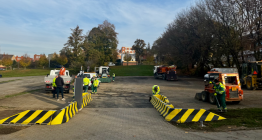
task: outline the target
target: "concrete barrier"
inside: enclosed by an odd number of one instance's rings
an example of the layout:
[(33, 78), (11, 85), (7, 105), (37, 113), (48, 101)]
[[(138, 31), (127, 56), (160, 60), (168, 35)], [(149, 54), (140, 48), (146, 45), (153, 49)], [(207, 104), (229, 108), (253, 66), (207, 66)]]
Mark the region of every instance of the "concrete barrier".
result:
[(173, 108), (175, 107), (171, 104), (167, 103), (167, 97), (166, 99), (164, 95), (153, 95), (150, 101), (156, 110), (164, 117), (166, 121), (171, 121), (179, 123), (191, 122), (208, 121), (221, 120), (226, 119), (226, 118), (211, 112), (204, 109), (191, 109)]
[[(59, 110), (47, 110), (49, 111), (41, 110), (27, 110), (4, 119), (0, 120), (0, 124), (14, 124), (29, 125), (33, 125), (37, 124), (40, 125), (57, 125), (68, 122), (70, 119), (78, 113), (77, 105), (77, 101), (72, 101), (70, 104), (63, 108)], [(92, 101), (91, 94), (92, 93), (84, 93), (82, 94), (83, 98), (82, 108)]]

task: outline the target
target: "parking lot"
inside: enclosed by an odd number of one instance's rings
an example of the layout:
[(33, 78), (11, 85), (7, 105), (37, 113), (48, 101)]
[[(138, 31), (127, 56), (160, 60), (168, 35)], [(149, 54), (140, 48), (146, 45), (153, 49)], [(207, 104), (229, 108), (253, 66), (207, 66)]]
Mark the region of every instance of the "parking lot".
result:
[[(202, 133), (195, 133), (192, 135), (182, 136), (183, 131), (170, 124), (163, 124), (164, 120), (156, 111), (148, 100), (150, 95), (152, 94), (152, 85), (160, 85), (161, 93), (168, 97), (169, 101), (177, 108), (202, 108), (206, 109), (215, 108), (217, 107), (206, 102), (199, 101), (194, 99), (196, 93), (198, 93), (202, 91), (204, 87), (203, 79), (196, 78), (180, 77), (178, 81), (166, 81), (149, 77), (137, 77), (116, 77), (115, 82), (109, 83), (102, 83), (98, 89), (98, 94), (92, 95), (93, 101), (75, 117), (67, 123), (62, 125), (49, 127), (41, 126), (32, 126), (12, 134), (0, 136), (0, 138), (10, 139), (22, 135), (21, 139), (36, 138), (39, 134), (43, 134), (50, 131), (60, 131), (56, 128), (64, 129), (73, 128), (77, 130), (80, 125), (83, 129), (90, 130), (90, 132), (82, 131), (80, 136), (84, 133), (90, 133), (94, 139), (105, 138), (110, 136), (114, 139), (119, 139), (141, 135), (141, 138), (150, 138), (149, 134), (142, 134), (142, 130), (148, 133), (151, 129), (162, 129), (174, 132), (174, 135), (167, 134), (165, 139), (170, 139), (175, 137), (180, 138), (196, 138), (203, 139)], [(43, 90), (44, 86), (44, 81), (41, 86), (37, 83), (27, 83), (33, 86), (34, 84), (38, 87), (42, 87), (39, 90), (26, 94), (13, 97), (0, 99), (0, 119), (12, 115), (16, 112), (29, 109), (33, 110), (36, 109), (56, 109), (64, 107), (72, 98), (72, 90), (69, 94), (65, 94), (66, 101), (57, 101), (53, 99), (51, 93), (47, 93)], [(244, 89), (244, 100), (238, 104), (228, 104), (228, 108), (239, 108), (262, 107), (261, 99), (262, 101), (261, 90), (248, 90)], [(111, 136), (111, 133), (118, 133), (114, 131), (119, 131), (122, 129), (127, 129), (126, 123), (129, 124), (128, 129), (122, 137)], [(222, 137), (237, 137), (238, 133), (232, 132), (228, 132)], [(8, 85), (13, 85), (16, 81), (8, 83), (0, 84), (0, 88), (7, 88)], [(148, 124), (155, 123), (158, 121), (158, 128), (151, 127), (146, 130)], [(252, 132), (246, 137), (255, 138), (259, 136), (259, 135)], [(94, 131), (92, 129), (111, 132), (97, 135), (101, 131)], [(40, 78), (38, 77), (30, 77), (32, 82)], [(63, 137), (68, 138), (68, 137), (75, 138), (68, 134), (63, 134)], [(55, 134), (50, 134), (50, 139), (57, 137)], [(19, 86), (17, 86), (15, 91), (19, 91)], [(219, 135), (217, 132), (211, 135)], [(114, 130), (113, 126), (118, 128)], [(204, 137), (208, 139), (209, 135)], [(8, 94), (16, 94), (14, 92)], [(155, 121), (153, 122), (147, 120), (149, 120)], [(165, 133), (161, 133), (163, 136)], [(80, 140), (83, 137), (79, 137)], [(140, 132), (136, 130), (141, 130)], [(26, 135), (21, 134), (26, 133)]]

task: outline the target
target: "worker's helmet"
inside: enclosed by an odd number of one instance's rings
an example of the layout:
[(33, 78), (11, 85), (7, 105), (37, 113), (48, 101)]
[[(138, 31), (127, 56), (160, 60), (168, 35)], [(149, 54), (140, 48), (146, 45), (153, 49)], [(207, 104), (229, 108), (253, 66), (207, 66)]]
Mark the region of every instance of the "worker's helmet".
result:
[(156, 92), (158, 90), (158, 86), (155, 86), (154, 89)]
[(214, 82), (217, 83), (220, 81), (217, 79), (215, 79)]

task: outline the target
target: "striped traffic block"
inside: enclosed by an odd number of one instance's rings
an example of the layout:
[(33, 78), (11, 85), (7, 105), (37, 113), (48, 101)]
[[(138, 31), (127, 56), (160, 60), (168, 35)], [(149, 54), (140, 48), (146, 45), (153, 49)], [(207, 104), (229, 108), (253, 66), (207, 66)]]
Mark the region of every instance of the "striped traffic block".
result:
[(68, 122), (77, 112), (78, 114), (77, 103), (78, 102), (74, 101), (64, 108), (60, 110), (51, 110), (47, 111), (41, 110), (27, 110), (4, 119), (0, 120), (0, 124), (13, 124), (32, 125), (36, 124), (41, 125), (56, 125)]
[(94, 99), (91, 98), (91, 93), (83, 93), (82, 96), (83, 100), (82, 98), (82, 108), (83, 108)]
[(8, 117), (4, 119), (0, 120), (0, 124), (22, 124), (27, 125), (32, 124), (47, 125), (52, 119), (53, 114), (57, 111), (55, 110), (51, 110), (47, 111), (41, 110), (28, 110), (24, 111), (15, 115)]
[(60, 110), (55, 112), (52, 117), (52, 119), (48, 125), (56, 125), (68, 122), (70, 118), (71, 119), (74, 115), (75, 116), (76, 113), (78, 113), (77, 104), (77, 102), (75, 101), (73, 102), (72, 102), (67, 106), (64, 108)]
[[(171, 104), (167, 104), (170, 102), (166, 99), (168, 98), (165, 99), (165, 96), (161, 95), (153, 95), (150, 101), (156, 110), (164, 117), (166, 121), (171, 121), (179, 123), (191, 122), (208, 121), (221, 120), (226, 119), (226, 118), (211, 112), (204, 109), (189, 109), (173, 108), (175, 107)], [(168, 101), (168, 103), (166, 102)]]

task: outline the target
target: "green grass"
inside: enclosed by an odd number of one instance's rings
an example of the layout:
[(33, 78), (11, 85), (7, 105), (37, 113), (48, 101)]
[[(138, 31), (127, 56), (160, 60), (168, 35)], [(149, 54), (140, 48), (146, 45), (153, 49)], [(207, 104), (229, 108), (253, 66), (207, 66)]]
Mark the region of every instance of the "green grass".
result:
[(41, 89), (36, 89), (34, 90), (33, 90), (22, 92), (16, 94), (8, 95), (7, 95), (3, 98), (8, 98), (17, 96), (22, 95), (29, 93), (33, 93), (32, 92), (43, 90)]
[(3, 78), (6, 77), (17, 77), (32, 76), (38, 76), (45, 75), (50, 73), (50, 69), (20, 69), (18, 70), (14, 70), (0, 71), (0, 75), (1, 74)]
[(118, 76), (153, 76), (153, 70), (154, 66), (152, 65), (136, 65), (134, 66), (114, 66), (110, 67), (110, 74), (111, 76), (114, 72), (116, 74), (116, 78)]
[(213, 131), (217, 128), (225, 126), (234, 126), (238, 127), (255, 128), (262, 128), (262, 108), (247, 108), (243, 109), (229, 109), (227, 113), (217, 113), (217, 111), (213, 109), (210, 110), (210, 111), (222, 116), (226, 118), (225, 120), (215, 121), (208, 122), (204, 122), (204, 125), (207, 127), (202, 127), (198, 126), (201, 124), (197, 123), (192, 123), (176, 124), (176, 126), (183, 128), (188, 128), (198, 130)]
[(21, 79), (16, 79), (14, 80), (2, 81), (1, 80), (0, 84), (5, 83), (11, 82), (19, 80), (23, 80)]

